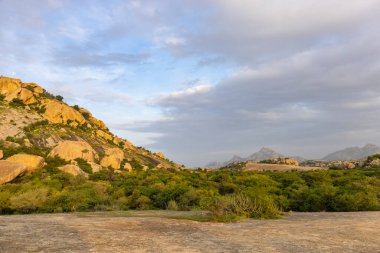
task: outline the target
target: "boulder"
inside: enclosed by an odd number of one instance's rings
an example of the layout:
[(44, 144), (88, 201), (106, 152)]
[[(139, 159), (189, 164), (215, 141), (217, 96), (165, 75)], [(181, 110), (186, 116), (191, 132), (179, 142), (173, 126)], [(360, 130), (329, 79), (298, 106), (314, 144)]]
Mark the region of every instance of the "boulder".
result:
[(124, 145), (122, 146), (126, 149), (134, 149), (134, 148), (133, 144), (123, 139), (116, 136), (115, 136), (113, 140), (113, 143), (117, 145)]
[(14, 142), (6, 141), (2, 141), (3, 146), (7, 148), (15, 148), (13, 149), (20, 147), (20, 144)]
[(101, 129), (107, 129), (107, 128), (103, 121), (99, 120), (94, 117), (93, 116), (90, 111), (89, 111), (84, 108), (80, 108), (79, 110), (82, 114), (84, 113), (88, 115), (88, 120), (96, 126), (100, 128)]
[(21, 80), (19, 79), (10, 78), (6, 77), (0, 77), (0, 94), (5, 96), (5, 100), (10, 101), (15, 98), (17, 98), (18, 93), (21, 91)]
[(124, 169), (129, 171), (130, 173), (133, 169), (130, 163), (125, 163), (124, 165)]
[(29, 89), (22, 88), (19, 94), (18, 93), (18, 98), (22, 100), (25, 105), (33, 104), (37, 102), (37, 101), (32, 91), (28, 90)]
[(25, 165), (28, 172), (34, 172), (35, 170), (44, 166), (45, 162), (44, 158), (36, 155), (24, 154), (15, 154), (7, 159), (7, 161), (10, 161), (19, 163)]
[(10, 182), (16, 178), (17, 177), (23, 174), (27, 170), (26, 166), (20, 163), (14, 162), (12, 161), (0, 160), (0, 184), (4, 184), (5, 183)]
[(370, 166), (380, 166), (380, 159), (376, 159), (370, 162)]
[(113, 137), (112, 135), (108, 133), (101, 130), (97, 130), (96, 133), (97, 136), (102, 138), (106, 140), (112, 141)]
[(23, 139), (23, 142), (26, 147), (33, 147), (33, 145), (28, 138), (24, 138), (26, 139)]
[(157, 152), (154, 154), (160, 158), (165, 159), (166, 159), (166, 158), (162, 152)]
[(0, 159), (4, 158), (3, 157), (3, 152), (4, 151), (0, 150)]
[(57, 156), (65, 160), (69, 161), (73, 160), (77, 158), (81, 158), (87, 161), (88, 162), (96, 162), (94, 161), (98, 159), (98, 156), (96, 152), (87, 142), (83, 141), (63, 141), (57, 144), (57, 146), (53, 148), (49, 154), (49, 157), (52, 157)]
[(46, 99), (43, 103), (46, 110), (43, 115), (46, 119), (53, 123), (59, 123), (66, 124), (69, 122), (73, 122), (73, 123), (77, 122), (81, 125), (82, 125), (87, 122), (86, 121), (82, 114), (73, 108), (59, 101), (50, 99)]
[(108, 167), (110, 167), (116, 170), (121, 168), (120, 167), (121, 163), (124, 159), (124, 151), (119, 148), (109, 148), (105, 150), (105, 155), (103, 159), (101, 161), (100, 165), (107, 168)]
[(167, 169), (167, 166), (164, 164), (161, 163), (157, 165), (156, 164), (155, 169), (159, 170), (162, 169)]
[(24, 88), (26, 88), (30, 90), (33, 90), (33, 94), (34, 93), (37, 95), (41, 94), (45, 91), (44, 90), (42, 87), (35, 83), (26, 83), (21, 86)]
[(102, 166), (96, 163), (92, 162), (88, 162), (92, 169), (92, 172), (95, 173), (100, 171), (104, 168)]
[(74, 176), (78, 176), (81, 175), (87, 178), (88, 178), (88, 174), (85, 172), (80, 168), (76, 165), (70, 164), (59, 167), (58, 169), (66, 173), (68, 173)]

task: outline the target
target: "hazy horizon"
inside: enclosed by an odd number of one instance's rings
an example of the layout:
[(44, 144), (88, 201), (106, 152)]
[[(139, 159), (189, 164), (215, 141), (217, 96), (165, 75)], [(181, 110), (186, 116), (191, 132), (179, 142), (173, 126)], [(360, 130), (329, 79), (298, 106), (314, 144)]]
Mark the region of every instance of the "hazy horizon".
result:
[(105, 122), (113, 132), (131, 141), (136, 145), (162, 152), (173, 161), (190, 166), (201, 166), (213, 161), (226, 161), (234, 155), (247, 156), (265, 146), (287, 155), (295, 155), (307, 158), (321, 158), (327, 154), (347, 147), (362, 146), (368, 143), (380, 144), (380, 84), (380, 0), (329, 1), (306, 0), (302, 1), (215, 0), (153, 1), (86, 1), (32, 0), (28, 1), (0, 0), (0, 57), (0, 75), (15, 77), (27, 82), (37, 82), (52, 93), (62, 95), (69, 104), (78, 104), (88, 109), (97, 117)]

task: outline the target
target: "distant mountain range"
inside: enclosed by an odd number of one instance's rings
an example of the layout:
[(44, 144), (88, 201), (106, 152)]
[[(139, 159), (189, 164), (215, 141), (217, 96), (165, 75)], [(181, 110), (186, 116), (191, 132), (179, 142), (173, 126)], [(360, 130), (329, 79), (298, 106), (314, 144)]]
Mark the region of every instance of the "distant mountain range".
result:
[[(245, 158), (235, 155), (229, 160), (225, 162), (213, 162), (206, 165), (206, 167), (213, 168), (226, 166), (227, 165), (235, 162), (248, 161), (259, 161), (276, 158), (283, 157), (287, 157), (271, 149), (264, 147), (257, 152)], [(299, 157), (294, 157), (295, 159), (299, 159), (304, 160), (303, 158)]]
[(321, 159), (324, 160), (328, 161), (341, 160), (356, 160), (368, 157), (369, 156), (380, 153), (380, 147), (377, 146), (373, 144), (368, 144), (361, 148), (359, 147), (351, 147), (341, 150), (335, 152), (328, 155)]
[[(329, 161), (344, 160), (357, 160), (362, 159), (375, 154), (380, 154), (380, 147), (373, 144), (368, 144), (361, 148), (359, 147), (351, 147), (331, 153), (319, 160)], [(225, 162), (213, 162), (206, 165), (206, 167), (213, 168), (221, 167), (225, 166), (234, 162), (247, 161), (259, 161), (276, 158), (283, 157), (289, 157), (275, 151), (269, 148), (263, 147), (257, 152), (245, 158), (235, 155), (229, 160)], [(290, 158), (300, 161), (304, 161), (305, 159), (299, 156), (290, 156)]]

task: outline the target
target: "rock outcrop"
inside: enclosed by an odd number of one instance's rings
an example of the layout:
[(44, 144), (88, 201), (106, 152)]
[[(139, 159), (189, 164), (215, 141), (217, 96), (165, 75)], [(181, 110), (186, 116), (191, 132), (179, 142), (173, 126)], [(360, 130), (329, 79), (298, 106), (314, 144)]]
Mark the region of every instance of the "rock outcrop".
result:
[(5, 77), (0, 77), (0, 94), (5, 96), (5, 101), (10, 101), (16, 98), (22, 100), (24, 104), (28, 105), (36, 103), (37, 101), (36, 97), (38, 97), (43, 91), (43, 89), (39, 86), (35, 84), (23, 84), (20, 79), (17, 79)]
[(66, 173), (68, 173), (74, 176), (78, 176), (81, 175), (87, 178), (88, 178), (88, 174), (85, 172), (80, 168), (76, 165), (70, 164), (59, 167), (58, 169)]
[(273, 158), (275, 159), (270, 159), (261, 161), (261, 163), (272, 164), (279, 164), (286, 165), (299, 166), (299, 162), (297, 160), (289, 158)]
[(106, 168), (109, 167), (116, 170), (120, 169), (121, 162), (124, 160), (124, 151), (118, 148), (109, 148), (105, 150), (105, 155), (100, 164), (101, 166)]
[(45, 91), (44, 90), (42, 87), (35, 83), (27, 83), (23, 84), (23, 87), (29, 90), (33, 91), (33, 93), (37, 94), (41, 94)]
[(102, 138), (108, 141), (112, 141), (113, 140), (113, 136), (110, 134), (106, 132), (101, 130), (97, 130), (96, 133), (97, 136)]
[(12, 161), (0, 160), (0, 184), (2, 184), (10, 182), (20, 175), (24, 174), (27, 169), (26, 166), (20, 163), (14, 162)]
[(37, 169), (43, 167), (45, 162), (44, 158), (36, 155), (24, 154), (17, 154), (8, 158), (7, 161), (10, 161), (19, 163), (25, 165), (28, 172), (33, 172)]
[(166, 159), (165, 155), (161, 152), (157, 152), (154, 154), (160, 158), (165, 159)]
[(133, 170), (133, 169), (130, 163), (125, 163), (124, 165), (124, 169), (130, 172)]
[(17, 98), (18, 95), (21, 90), (21, 80), (17, 79), (4, 77), (0, 77), (0, 94), (5, 96), (5, 100), (7, 101), (11, 101), (12, 99)]
[(51, 157), (57, 156), (65, 160), (69, 161), (73, 160), (77, 158), (81, 158), (89, 162), (94, 162), (98, 159), (98, 155), (97, 153), (87, 142), (83, 141), (63, 141), (57, 144), (57, 146), (53, 148), (49, 155)]
[(0, 150), (0, 159), (4, 158), (3, 157), (3, 152), (4, 151)]
[(80, 108), (79, 111), (83, 114), (81, 115), (86, 115), (86, 117), (90, 122), (96, 126), (101, 129), (107, 129), (107, 128), (103, 121), (99, 120), (94, 117), (93, 116), (90, 111), (87, 110), (83, 108)]
[(56, 100), (48, 99), (44, 99), (43, 104), (44, 108), (46, 109), (43, 115), (49, 122), (54, 123), (65, 124), (69, 124), (74, 126), (79, 125), (77, 124), (82, 125), (86, 123), (86, 121), (82, 114), (78, 111), (70, 106), (66, 105), (66, 104)]

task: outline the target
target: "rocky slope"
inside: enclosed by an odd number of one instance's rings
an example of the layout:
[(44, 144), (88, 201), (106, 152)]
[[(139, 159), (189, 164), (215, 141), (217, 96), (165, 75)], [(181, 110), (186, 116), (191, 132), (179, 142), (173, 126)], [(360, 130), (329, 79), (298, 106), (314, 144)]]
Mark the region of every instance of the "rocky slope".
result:
[(343, 161), (358, 160), (363, 159), (369, 156), (380, 153), (380, 147), (377, 146), (372, 144), (368, 144), (363, 147), (350, 147), (330, 154), (321, 159), (327, 161), (339, 161), (337, 160)]
[[(108, 168), (119, 171), (123, 170), (144, 169), (161, 169), (166, 168), (178, 169), (182, 167), (166, 159), (162, 153), (153, 153), (142, 148), (136, 147), (130, 142), (111, 133), (104, 123), (96, 118), (87, 110), (76, 105), (72, 106), (66, 104), (61, 96), (53, 96), (36, 83), (24, 83), (18, 79), (0, 76), (0, 160), (0, 178), (5, 179), (1, 183), (9, 182), (15, 177), (23, 173), (31, 173), (35, 170), (46, 165), (49, 161), (59, 158), (63, 161), (72, 165), (70, 168), (62, 165), (61, 168), (72, 174), (84, 174), (78, 161), (91, 166), (93, 172)], [(38, 165), (33, 165), (37, 161)]]

